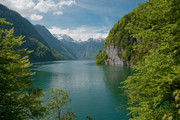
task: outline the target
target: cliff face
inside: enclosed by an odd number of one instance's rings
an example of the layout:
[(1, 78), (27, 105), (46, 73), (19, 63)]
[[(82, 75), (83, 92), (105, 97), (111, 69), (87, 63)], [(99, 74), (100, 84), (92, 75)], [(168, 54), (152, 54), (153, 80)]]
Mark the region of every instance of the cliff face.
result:
[[(96, 58), (96, 62), (97, 64), (116, 65), (130, 65), (128, 66), (135, 64), (143, 59), (143, 56), (148, 55), (150, 50), (152, 49), (156, 49), (158, 46), (158, 41), (156, 37), (156, 32), (153, 37), (155, 39), (148, 42), (149, 36), (143, 36), (142, 38), (142, 32), (140, 35), (139, 31), (143, 30), (141, 29), (137, 28), (143, 26), (142, 28), (147, 31), (148, 31), (150, 35), (152, 33), (151, 29), (153, 29), (153, 31), (156, 31), (156, 29), (161, 29), (156, 27), (152, 28), (152, 24), (154, 24), (155, 23), (147, 24), (147, 22), (148, 22), (146, 17), (140, 16), (141, 13), (142, 15), (142, 10), (146, 10), (146, 8), (148, 4), (142, 4), (141, 7), (135, 9), (131, 12), (123, 16), (113, 27), (110, 31), (108, 36), (105, 41), (103, 50), (99, 52), (99, 53)], [(143, 18), (143, 22), (139, 20)], [(138, 26), (139, 27), (134, 27), (134, 26)]]
[(104, 49), (97, 55), (96, 59), (96, 63), (98, 64), (115, 65), (130, 65), (134, 64), (135, 60), (136, 59), (134, 59), (136, 55), (135, 56), (136, 51), (133, 51), (133, 45), (137, 43), (137, 41), (136, 39), (132, 37), (131, 33), (126, 28), (130, 22), (135, 21), (135, 17), (136, 15), (134, 11), (132, 11), (132, 12), (122, 17), (121, 20), (116, 23), (110, 31), (108, 36), (104, 44)]
[(124, 65), (123, 60), (124, 59), (122, 59), (118, 56), (119, 52), (123, 53), (123, 50), (120, 49), (114, 46), (111, 45), (109, 46), (105, 49), (106, 54), (108, 55), (108, 59), (105, 60), (105, 64), (108, 65), (116, 65), (114, 66), (119, 65)]

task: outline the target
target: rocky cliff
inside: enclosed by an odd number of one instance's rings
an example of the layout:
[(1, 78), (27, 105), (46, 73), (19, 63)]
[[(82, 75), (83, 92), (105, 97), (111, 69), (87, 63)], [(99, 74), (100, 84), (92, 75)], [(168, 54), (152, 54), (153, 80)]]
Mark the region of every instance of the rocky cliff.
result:
[(99, 53), (96, 58), (96, 63), (98, 64), (115, 65), (130, 65), (134, 64), (136, 59), (135, 60), (136, 52), (137, 51), (133, 51), (133, 45), (137, 43), (137, 40), (134, 38), (132, 36), (129, 30), (126, 29), (126, 28), (130, 22), (132, 22), (134, 18), (135, 15), (136, 17), (136, 15), (133, 10), (132, 12), (122, 17), (121, 20), (116, 23), (110, 31), (108, 36), (105, 41), (104, 45), (104, 49), (101, 51)]
[(105, 64), (108, 65), (124, 65), (123, 60), (124, 59), (122, 59), (118, 56), (119, 52), (123, 53), (123, 50), (121, 50), (118, 48), (114, 46), (111, 45), (109, 46), (105, 49), (106, 54), (108, 55), (108, 59), (105, 60)]
[[(134, 9), (134, 10), (127, 14), (122, 17), (113, 27), (110, 31), (108, 36), (105, 41), (103, 50), (99, 52), (99, 53), (96, 58), (96, 63), (99, 64), (120, 65), (130, 65), (128, 66), (135, 64), (140, 61), (143, 60), (143, 56), (145, 56), (149, 54), (150, 50), (155, 49), (158, 47), (158, 39), (160, 38), (156, 38), (157, 33), (154, 33), (153, 40), (147, 40), (151, 37), (149, 35), (152, 34), (151, 28), (152, 30), (153, 28), (153, 32), (161, 28), (152, 27), (153, 24), (158, 25), (154, 22), (147, 24), (150, 21), (147, 21), (148, 18), (143, 16), (142, 10), (146, 11), (146, 7), (148, 6), (148, 2), (147, 4), (141, 4), (140, 7)], [(147, 36), (142, 36), (145, 33), (141, 31), (144, 30), (149, 32), (148, 34)], [(144, 26), (140, 29), (138, 28), (142, 26)], [(140, 19), (144, 19), (141, 22)]]

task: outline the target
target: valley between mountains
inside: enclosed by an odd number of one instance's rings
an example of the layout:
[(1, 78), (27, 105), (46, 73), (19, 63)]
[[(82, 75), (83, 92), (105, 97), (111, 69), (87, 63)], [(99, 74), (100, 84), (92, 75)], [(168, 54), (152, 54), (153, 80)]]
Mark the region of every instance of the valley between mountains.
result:
[(104, 49), (103, 48), (104, 42), (106, 40), (101, 38), (97, 39), (90, 38), (86, 41), (77, 41), (73, 40), (70, 36), (64, 34), (60, 34), (52, 35), (48, 30), (48, 29), (41, 25), (34, 25), (31, 23), (25, 18), (15, 11), (9, 9), (5, 6), (1, 4), (0, 5), (0, 16), (13, 24), (13, 26), (8, 26), (7, 28), (9, 29), (13, 27), (14, 27), (14, 33), (17, 37), (21, 35), (25, 37), (24, 39), (26, 42), (20, 47), (23, 48), (28, 48), (28, 50), (32, 50), (35, 51), (30, 54), (30, 61), (35, 62), (55, 61), (56, 60), (65, 60), (92, 59), (96, 60), (95, 59), (100, 50)]

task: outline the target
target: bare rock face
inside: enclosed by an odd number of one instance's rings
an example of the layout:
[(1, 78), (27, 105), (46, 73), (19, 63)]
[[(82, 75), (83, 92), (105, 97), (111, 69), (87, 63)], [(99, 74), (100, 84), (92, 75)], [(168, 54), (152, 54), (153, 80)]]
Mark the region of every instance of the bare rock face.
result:
[(116, 66), (120, 65), (124, 65), (123, 60), (124, 59), (121, 59), (118, 55), (119, 52), (121, 52), (122, 54), (123, 50), (117, 48), (117, 47), (111, 45), (109, 46), (105, 49), (106, 53), (108, 56), (109, 57), (105, 62), (106, 65), (112, 65)]

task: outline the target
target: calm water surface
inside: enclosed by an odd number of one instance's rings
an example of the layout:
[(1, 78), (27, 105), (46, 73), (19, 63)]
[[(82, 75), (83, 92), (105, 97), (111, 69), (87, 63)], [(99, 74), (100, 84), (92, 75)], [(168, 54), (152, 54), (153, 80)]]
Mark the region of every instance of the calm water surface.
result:
[(51, 88), (59, 88), (65, 90), (70, 90), (70, 95), (71, 101), (70, 106), (72, 110), (77, 116), (79, 120), (85, 120), (86, 116), (90, 116), (96, 120), (126, 120), (129, 118), (125, 115), (127, 114), (126, 107), (127, 101), (125, 96), (123, 96), (123, 91), (120, 89), (118, 87), (121, 81), (124, 81), (131, 72), (129, 67), (123, 66), (118, 67), (108, 66), (97, 66), (94, 61), (57, 61), (55, 62), (36, 63), (32, 66), (32, 70), (36, 72), (33, 83), (36, 86), (38, 86), (44, 89), (44, 91), (48, 91)]

